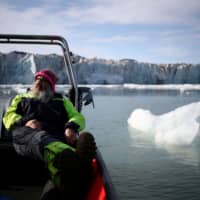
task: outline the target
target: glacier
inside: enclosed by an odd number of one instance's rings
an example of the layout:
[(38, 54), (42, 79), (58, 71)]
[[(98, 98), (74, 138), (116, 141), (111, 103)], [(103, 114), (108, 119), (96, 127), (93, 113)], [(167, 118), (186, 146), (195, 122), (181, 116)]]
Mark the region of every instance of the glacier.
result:
[[(97, 58), (86, 58), (73, 54), (73, 69), (75, 72), (77, 80), (79, 84), (105, 84), (103, 85), (112, 84), (160, 84), (200, 84), (200, 64), (189, 64), (185, 63), (169, 64), (158, 64), (139, 62), (133, 59), (109, 60)], [(51, 54), (45, 55), (28, 53), (26, 52), (13, 51), (8, 53), (0, 53), (0, 76), (1, 74), (0, 84), (16, 84), (20, 83), (25, 84), (31, 84), (34, 78), (34, 73), (43, 68), (49, 68), (56, 72), (59, 79), (58, 84), (67, 84), (68, 80), (66, 79), (67, 75), (63, 67), (64, 61), (62, 56), (55, 54)]]

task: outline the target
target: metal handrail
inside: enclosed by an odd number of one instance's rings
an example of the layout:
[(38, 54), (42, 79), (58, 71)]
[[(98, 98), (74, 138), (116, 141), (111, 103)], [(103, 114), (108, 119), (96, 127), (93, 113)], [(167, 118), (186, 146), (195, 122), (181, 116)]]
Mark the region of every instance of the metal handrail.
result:
[(65, 66), (69, 81), (75, 93), (75, 101), (74, 103), (76, 108), (78, 109), (78, 92), (77, 81), (76, 81), (72, 67), (72, 63), (70, 58), (70, 54), (69, 47), (67, 41), (63, 37), (56, 35), (30, 35), (12, 34), (0, 34), (0, 43), (20, 44), (30, 44), (36, 45), (34, 44), (40, 45), (38, 44), (47, 45), (58, 45), (62, 48)]

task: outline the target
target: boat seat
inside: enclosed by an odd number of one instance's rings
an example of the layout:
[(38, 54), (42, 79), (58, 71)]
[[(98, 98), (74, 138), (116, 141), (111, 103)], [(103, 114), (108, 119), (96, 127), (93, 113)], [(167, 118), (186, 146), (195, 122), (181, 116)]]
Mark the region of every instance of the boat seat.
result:
[(41, 161), (35, 160), (31, 158), (25, 157), (17, 154), (12, 143), (12, 138), (10, 133), (6, 130), (2, 119), (4, 115), (13, 98), (14, 97), (10, 97), (6, 102), (3, 109), (1, 121), (0, 126), (1, 124), (0, 131), (0, 156), (1, 160), (0, 171), (0, 191), (2, 187), (3, 188), (11, 188), (14, 186), (13, 185), (18, 187), (27, 186), (43, 186), (48, 179), (49, 178), (49, 174), (46, 168), (46, 165)]
[(5, 102), (2, 113), (1, 118), (1, 122), (0, 133), (0, 137), (1, 141), (11, 141), (11, 135), (9, 131), (7, 131), (3, 123), (3, 117), (5, 113), (13, 98), (13, 96), (11, 97)]

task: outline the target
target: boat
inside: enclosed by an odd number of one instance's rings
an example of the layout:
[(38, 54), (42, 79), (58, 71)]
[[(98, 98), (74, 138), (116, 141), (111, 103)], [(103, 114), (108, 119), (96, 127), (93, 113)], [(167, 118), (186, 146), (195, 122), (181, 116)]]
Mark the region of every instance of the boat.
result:
[[(10, 136), (5, 129), (1, 121), (0, 142), (0, 160), (1, 158), (0, 167), (0, 199), (21, 199), (38, 199), (42, 196), (36, 196), (42, 193), (44, 186), (49, 178), (47, 170), (42, 162), (37, 161), (18, 155), (15, 151)], [(63, 54), (64, 62), (70, 86), (70, 90), (66, 93), (76, 108), (81, 112), (82, 106), (87, 104), (94, 103), (91, 90), (89, 87), (80, 87), (78, 84), (73, 71), (71, 53), (66, 39), (61, 36), (53, 35), (27, 35), (5, 34), (0, 34), (0, 43), (11, 44), (20, 44), (43, 45), (57, 45), (61, 47)], [(93, 160), (94, 176), (91, 186), (87, 195), (86, 200), (119, 200), (118, 195), (112, 181), (107, 167), (98, 148), (96, 155)], [(8, 101), (5, 106), (4, 111), (9, 104)], [(30, 190), (31, 187), (34, 190)]]

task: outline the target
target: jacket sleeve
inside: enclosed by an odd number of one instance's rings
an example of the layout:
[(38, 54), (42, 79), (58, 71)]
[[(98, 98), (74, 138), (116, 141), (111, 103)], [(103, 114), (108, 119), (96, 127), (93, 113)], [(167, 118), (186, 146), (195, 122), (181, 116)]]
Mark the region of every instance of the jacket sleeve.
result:
[(85, 119), (83, 115), (79, 112), (76, 109), (73, 105), (70, 100), (69, 100), (65, 97), (63, 97), (64, 102), (64, 106), (68, 114), (69, 120), (65, 125), (65, 128), (73, 128), (79, 131), (83, 130), (85, 127)]
[(21, 99), (21, 95), (17, 95), (11, 102), (11, 104), (7, 109), (4, 115), (3, 120), (4, 125), (7, 130), (11, 130), (10, 129), (12, 126), (13, 125), (22, 118), (22, 116), (16, 113), (18, 103), (19, 103)]

